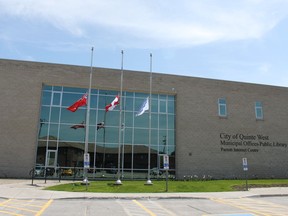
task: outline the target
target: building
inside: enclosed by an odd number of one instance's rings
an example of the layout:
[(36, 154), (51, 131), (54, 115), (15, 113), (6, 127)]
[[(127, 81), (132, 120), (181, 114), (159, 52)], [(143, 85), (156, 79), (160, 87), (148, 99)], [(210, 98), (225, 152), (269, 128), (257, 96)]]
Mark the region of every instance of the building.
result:
[[(188, 178), (211, 178), (215, 179), (236, 178), (243, 178), (245, 175), (242, 164), (243, 157), (248, 159), (248, 169), (247, 173), (249, 178), (287, 178), (288, 128), (288, 88), (173, 75), (153, 73), (151, 105), (151, 129), (149, 125), (149, 111), (138, 117), (135, 115), (145, 100), (149, 97), (150, 73), (125, 70), (123, 72), (122, 116), (123, 122), (119, 122), (120, 104), (114, 110), (106, 112), (105, 107), (119, 94), (121, 70), (102, 68), (93, 68), (88, 151), (90, 155), (90, 178), (114, 178), (119, 166), (124, 179), (142, 179), (147, 178), (149, 152), (151, 177), (162, 177), (163, 167), (162, 155), (169, 154), (169, 174), (179, 179)], [(82, 106), (74, 113), (66, 109), (87, 92), (89, 81), (90, 67), (19, 61), (0, 59), (0, 87), (2, 95), (0, 126), (0, 177), (10, 177), (21, 178), (29, 177), (30, 170), (36, 166), (52, 169), (51, 175), (57, 177), (58, 168), (68, 175), (82, 176), (85, 135), (85, 124), (86, 106)]]

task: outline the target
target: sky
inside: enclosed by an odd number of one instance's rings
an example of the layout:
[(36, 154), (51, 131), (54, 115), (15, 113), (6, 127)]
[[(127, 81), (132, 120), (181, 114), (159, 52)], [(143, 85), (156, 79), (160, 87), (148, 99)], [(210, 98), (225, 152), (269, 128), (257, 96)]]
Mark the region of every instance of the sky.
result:
[(288, 0), (144, 0), (23, 0), (0, 0), (0, 59), (9, 59), (86, 66), (91, 66), (91, 47), (94, 47), (93, 56), (93, 67), (99, 67), (120, 69), (123, 49), (123, 69), (150, 72), (150, 53), (152, 53), (152, 72), (224, 80), (288, 87)]

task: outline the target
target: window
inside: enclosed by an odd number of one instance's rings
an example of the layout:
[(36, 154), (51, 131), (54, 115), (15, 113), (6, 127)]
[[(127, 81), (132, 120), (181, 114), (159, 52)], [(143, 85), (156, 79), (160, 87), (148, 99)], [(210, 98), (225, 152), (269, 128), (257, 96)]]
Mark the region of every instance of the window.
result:
[(159, 103), (159, 112), (162, 113), (166, 113), (167, 111), (167, 101), (165, 100), (161, 100), (160, 98)]
[(59, 106), (61, 101), (61, 92), (53, 92), (52, 97), (53, 95), (52, 104), (54, 106)]
[[(124, 130), (119, 134), (119, 118), (120, 114), (118, 105), (113, 111), (106, 112), (104, 107), (114, 99), (118, 92), (114, 91), (97, 89), (92, 89), (89, 129), (88, 148), (90, 155), (90, 166), (104, 171), (113, 167), (117, 167), (118, 161), (119, 141), (121, 146), (121, 157), (126, 177), (133, 173), (132, 178), (145, 178), (144, 170), (148, 170), (148, 150), (150, 147), (151, 164), (151, 168), (160, 166), (160, 161), (158, 155), (164, 152), (169, 153), (171, 166), (170, 169), (175, 170), (175, 96), (152, 94), (151, 107), (151, 134), (149, 126), (149, 110), (139, 117), (135, 115), (144, 101), (148, 97), (148, 93), (134, 92), (123, 92), (122, 101), (122, 120), (125, 126)], [(62, 167), (76, 167), (83, 168), (83, 157), (85, 138), (85, 132), (86, 106), (81, 107), (75, 112), (71, 112), (66, 108), (81, 98), (86, 89), (70, 87), (54, 86), (47, 86), (43, 85), (41, 112), (39, 121), (38, 144), (37, 157), (36, 162), (46, 165), (50, 164), (49, 158), (50, 150), (56, 151), (55, 157), (50, 157), (50, 159), (54, 159), (53, 166), (55, 166), (54, 161)], [(105, 121), (105, 127), (98, 130), (97, 123)], [(103, 177), (100, 171), (96, 173), (94, 177)], [(164, 135), (166, 138), (166, 146), (162, 141)]]
[(255, 111), (256, 119), (263, 119), (263, 113), (262, 102), (256, 101), (255, 104)]
[(219, 98), (218, 101), (218, 112), (219, 116), (224, 117), (228, 116), (227, 115), (226, 99), (224, 98)]

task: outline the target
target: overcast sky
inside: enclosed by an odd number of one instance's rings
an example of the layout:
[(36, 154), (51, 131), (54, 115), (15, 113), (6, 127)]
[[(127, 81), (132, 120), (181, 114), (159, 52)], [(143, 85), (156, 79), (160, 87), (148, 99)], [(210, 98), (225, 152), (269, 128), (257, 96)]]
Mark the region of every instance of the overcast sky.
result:
[(121, 50), (124, 50), (124, 69), (150, 72), (150, 53), (153, 54), (152, 72), (235, 81), (282, 86), (288, 87), (288, 0), (159, 0), (25, 0), (0, 0), (0, 58), (55, 63), (90, 66), (91, 46), (95, 47), (93, 65), (97, 67), (114, 68), (119, 69), (121, 65)]

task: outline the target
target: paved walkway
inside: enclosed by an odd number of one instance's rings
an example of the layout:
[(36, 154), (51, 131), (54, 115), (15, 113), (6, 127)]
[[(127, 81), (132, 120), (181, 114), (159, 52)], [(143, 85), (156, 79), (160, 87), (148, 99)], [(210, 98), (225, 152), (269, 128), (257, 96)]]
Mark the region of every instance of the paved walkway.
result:
[(59, 184), (68, 183), (72, 181), (61, 181), (61, 183), (55, 180), (47, 180), (46, 185), (44, 180), (34, 180), (34, 185), (31, 184), (31, 180), (19, 179), (0, 179), (0, 198), (9, 199), (85, 199), (130, 199), (153, 198), (158, 198), (167, 199), (171, 198), (192, 199), (225, 198), (253, 197), (258, 196), (288, 196), (288, 187), (259, 188), (251, 189), (248, 191), (226, 192), (200, 193), (102, 193), (80, 192), (67, 192), (53, 191), (43, 190), (45, 187)]

